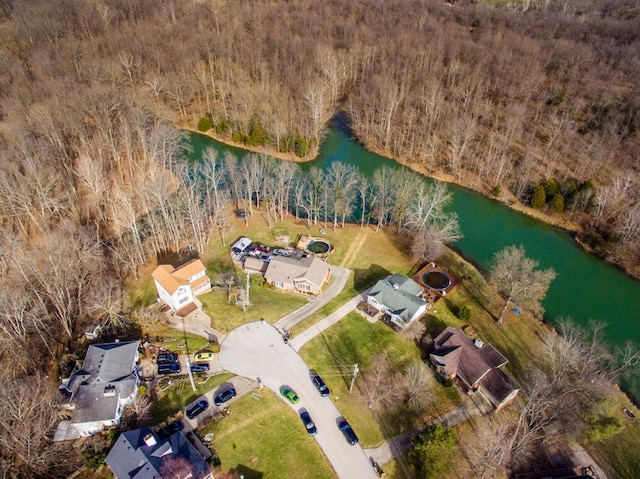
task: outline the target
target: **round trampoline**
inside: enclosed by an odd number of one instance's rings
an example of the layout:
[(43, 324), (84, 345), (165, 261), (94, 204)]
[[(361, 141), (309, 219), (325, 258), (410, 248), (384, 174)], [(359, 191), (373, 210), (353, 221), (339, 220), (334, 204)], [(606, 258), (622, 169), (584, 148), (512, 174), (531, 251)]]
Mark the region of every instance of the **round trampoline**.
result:
[(435, 290), (442, 291), (447, 289), (451, 285), (451, 280), (448, 274), (442, 271), (436, 270), (432, 270), (424, 273), (422, 278), (425, 285), (430, 288)]
[(313, 253), (320, 254), (324, 254), (329, 252), (331, 248), (330, 244), (326, 241), (319, 239), (315, 239), (310, 241), (306, 247), (307, 250)]

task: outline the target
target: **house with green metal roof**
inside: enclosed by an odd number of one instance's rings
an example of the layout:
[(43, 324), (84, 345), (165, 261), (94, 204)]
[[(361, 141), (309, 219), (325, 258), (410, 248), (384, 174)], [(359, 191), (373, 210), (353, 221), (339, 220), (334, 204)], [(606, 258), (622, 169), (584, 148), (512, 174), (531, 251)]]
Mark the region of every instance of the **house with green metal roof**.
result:
[(384, 279), (377, 282), (371, 289), (367, 295), (367, 302), (376, 309), (383, 311), (390, 321), (399, 327), (404, 328), (423, 315), (424, 315), (431, 305), (422, 297), (423, 293), (423, 288), (417, 283), (408, 277), (400, 274), (393, 274)]

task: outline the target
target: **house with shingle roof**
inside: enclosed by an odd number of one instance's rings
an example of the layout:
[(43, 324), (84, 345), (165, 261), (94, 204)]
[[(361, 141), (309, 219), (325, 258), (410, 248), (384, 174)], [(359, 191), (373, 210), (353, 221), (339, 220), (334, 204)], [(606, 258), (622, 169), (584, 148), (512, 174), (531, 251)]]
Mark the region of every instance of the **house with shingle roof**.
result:
[(510, 379), (501, 369), (509, 361), (490, 344), (485, 344), (479, 340), (472, 341), (459, 328), (448, 327), (434, 339), (434, 350), (430, 355), (430, 361), (435, 366), (436, 370), (443, 378), (450, 379), (457, 378), (462, 386), (469, 392), (478, 392), (496, 408), (500, 409), (514, 399), (518, 392)]
[(308, 294), (317, 295), (321, 293), (323, 288), (330, 280), (331, 272), (329, 265), (321, 259), (314, 256), (303, 257), (299, 259), (290, 257), (278, 256), (271, 259), (264, 275), (266, 282), (278, 289), (290, 292), (298, 292)]
[(382, 311), (388, 316), (390, 321), (401, 328), (404, 328), (424, 314), (430, 306), (429, 302), (422, 298), (423, 288), (417, 283), (408, 277), (400, 274), (393, 274), (384, 279), (377, 282), (371, 289), (367, 295), (367, 302), (376, 309)]
[(67, 398), (66, 406), (73, 412), (72, 420), (60, 422), (53, 440), (65, 440), (89, 436), (106, 428), (118, 426), (124, 407), (135, 400), (138, 390), (138, 377), (135, 372), (138, 358), (138, 341), (128, 341), (90, 345), (82, 366), (67, 379), (63, 380), (60, 390)]
[(195, 259), (177, 268), (167, 264), (160, 265), (154, 270), (152, 274), (159, 297), (163, 301), (182, 317), (195, 309), (194, 300), (195, 296), (211, 291), (211, 283), (206, 273), (206, 269), (201, 260)]
[(181, 477), (195, 479), (213, 479), (213, 475), (207, 463), (196, 449), (179, 430), (162, 441), (148, 426), (138, 429), (125, 432), (120, 435), (111, 449), (105, 460), (116, 479), (157, 479), (165, 477)]

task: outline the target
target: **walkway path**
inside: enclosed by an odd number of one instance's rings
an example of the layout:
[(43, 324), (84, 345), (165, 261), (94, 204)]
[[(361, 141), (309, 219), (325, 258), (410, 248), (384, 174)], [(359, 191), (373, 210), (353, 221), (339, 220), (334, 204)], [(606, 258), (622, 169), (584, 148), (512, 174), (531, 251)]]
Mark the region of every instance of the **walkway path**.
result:
[(367, 290), (362, 293), (357, 295), (343, 305), (331, 314), (298, 335), (290, 341), (291, 346), (297, 351), (299, 351), (303, 345), (339, 321), (356, 308), (359, 303), (365, 298), (369, 290)]
[(311, 300), (306, 304), (289, 314), (285, 316), (275, 323), (276, 328), (282, 331), (286, 329), (288, 330), (316, 312), (336, 297), (345, 287), (351, 273), (350, 269), (340, 267), (333, 265), (329, 265), (331, 272), (331, 281), (322, 294)]

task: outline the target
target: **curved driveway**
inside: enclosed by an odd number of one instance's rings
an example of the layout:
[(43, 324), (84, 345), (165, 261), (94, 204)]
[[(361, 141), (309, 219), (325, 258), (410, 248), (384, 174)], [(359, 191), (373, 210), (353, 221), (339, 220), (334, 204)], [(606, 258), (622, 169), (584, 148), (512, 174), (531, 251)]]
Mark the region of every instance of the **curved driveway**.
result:
[(341, 415), (329, 397), (321, 397), (310, 380), (309, 369), (297, 352), (283, 342), (282, 336), (275, 327), (265, 322), (258, 321), (243, 325), (231, 331), (222, 343), (219, 358), (220, 366), (225, 370), (262, 383), (279, 395), (279, 390), (282, 385), (287, 385), (297, 392), (301, 400), (297, 405), (289, 405), (297, 413), (303, 408), (307, 409), (317, 426), (318, 432), (315, 438), (340, 479), (373, 479), (378, 477), (360, 445), (350, 446), (336, 425)]

